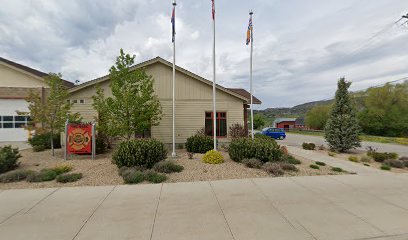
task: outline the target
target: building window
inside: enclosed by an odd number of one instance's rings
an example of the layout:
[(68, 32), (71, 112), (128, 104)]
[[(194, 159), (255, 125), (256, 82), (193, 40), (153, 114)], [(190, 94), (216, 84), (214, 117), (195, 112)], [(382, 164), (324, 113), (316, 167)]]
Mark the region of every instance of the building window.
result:
[(73, 99), (73, 103), (76, 104), (77, 102), (76, 98), (74, 101)]
[(82, 104), (84, 104), (84, 99), (81, 99), (80, 102)]
[[(226, 112), (217, 112), (216, 115), (216, 136), (219, 137), (226, 137), (227, 135), (227, 116)], [(205, 115), (205, 134), (209, 136), (213, 136), (213, 112), (206, 112)]]
[(0, 116), (0, 128), (23, 128), (27, 126), (27, 122), (31, 121), (29, 120), (31, 119), (27, 116)]

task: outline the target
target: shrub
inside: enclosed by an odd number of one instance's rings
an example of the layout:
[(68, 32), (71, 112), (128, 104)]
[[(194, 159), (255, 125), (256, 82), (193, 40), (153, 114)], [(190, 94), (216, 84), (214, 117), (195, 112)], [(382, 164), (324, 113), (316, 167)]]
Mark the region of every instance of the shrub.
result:
[(224, 162), (224, 159), (221, 153), (217, 151), (213, 150), (209, 150), (203, 157), (202, 160), (204, 163), (215, 164), (219, 164)]
[(45, 150), (47, 148), (43, 145), (37, 145), (32, 147), (34, 153), (35, 152), (41, 152)]
[(370, 164), (366, 163), (364, 163), (364, 166), (370, 166)]
[(326, 163), (318, 161), (316, 161), (315, 164), (321, 166), (326, 166)]
[(311, 164), (309, 167), (313, 169), (319, 169), (321, 168), (317, 165)]
[(157, 140), (153, 139), (135, 139), (133, 140), (125, 141), (121, 142), (114, 152), (112, 157), (113, 161), (119, 168), (123, 166), (132, 167), (136, 166), (151, 169), (156, 163), (166, 159), (167, 155), (167, 151), (163, 143)]
[(288, 171), (292, 171), (297, 172), (299, 171), (297, 167), (295, 165), (287, 163), (281, 163), (280, 165), (283, 170)]
[(377, 152), (378, 149), (374, 147), (370, 146), (367, 146), (366, 148), (367, 152), (367, 156), (372, 157), (373, 153)]
[[(51, 134), (49, 133), (45, 133), (43, 134), (37, 134), (31, 137), (28, 141), (30, 145), (34, 148), (36, 146), (44, 146), (46, 150), (51, 148)], [(54, 134), (53, 139), (53, 144), (55, 149), (60, 148), (61, 148), (60, 136), (58, 134)]]
[(358, 157), (354, 156), (350, 156), (349, 155), (348, 160), (354, 162), (359, 162)]
[(406, 161), (408, 161), (408, 157), (404, 156), (403, 156), (399, 158), (399, 160)]
[(184, 170), (184, 167), (180, 165), (178, 165), (170, 161), (162, 161), (157, 163), (153, 166), (153, 170), (154, 170), (157, 172), (163, 173), (167, 173), (180, 172)]
[(280, 149), (283, 155), (289, 155), (289, 153), (286, 146), (280, 146)]
[(51, 170), (55, 171), (57, 175), (62, 175), (60, 174), (66, 173), (72, 170), (73, 169), (72, 165), (64, 164), (60, 165), (59, 165), (51, 169)]
[(176, 148), (182, 150), (180, 149), (184, 149), (184, 145), (180, 143), (178, 144), (177, 144)]
[(322, 144), (323, 145), (319, 145), (318, 149), (321, 150), (325, 150), (325, 146)]
[(205, 153), (213, 149), (214, 145), (213, 138), (211, 138), (211, 137), (199, 134), (197, 134), (188, 138), (185, 145), (188, 152), (197, 153)]
[(152, 183), (161, 183), (167, 180), (167, 176), (163, 174), (160, 174), (154, 171), (150, 170), (149, 170), (144, 173), (144, 179)]
[(385, 160), (383, 163), (385, 164), (383, 165), (387, 165), (391, 167), (398, 168), (404, 168), (404, 162), (399, 160), (392, 159), (387, 159), (389, 160)]
[(120, 168), (119, 168), (118, 172), (120, 176), (126, 175), (128, 172), (133, 171), (133, 172), (138, 171), (145, 171), (145, 168), (141, 167), (128, 167), (124, 166)]
[(282, 157), (282, 153), (278, 145), (274, 139), (268, 137), (266, 138), (256, 138), (253, 140), (250, 138), (244, 138), (236, 139), (231, 142), (229, 146), (228, 152), (230, 157), (233, 161), (240, 162), (244, 159), (248, 159), (255, 158), (263, 162), (274, 161), (280, 161)]
[(362, 156), (360, 159), (360, 161), (366, 163), (371, 162), (371, 158), (367, 156)]
[(193, 159), (194, 153), (190, 152), (188, 152), (187, 155), (188, 155), (188, 159)]
[(21, 156), (19, 153), (18, 148), (12, 148), (10, 144), (9, 146), (0, 147), (0, 174), (14, 169), (19, 166), (18, 160)]
[(290, 164), (294, 164), (296, 165), (301, 164), (301, 161), (290, 155), (283, 155), (281, 159), (282, 159), (282, 161)]
[(263, 141), (268, 141), (272, 139), (273, 140), (275, 140), (271, 137), (267, 136), (260, 133), (256, 133), (255, 135), (254, 133), (254, 138), (256, 139), (265, 140)]
[(236, 123), (236, 124), (231, 125), (229, 129), (229, 133), (232, 139), (242, 138), (247, 137), (247, 134), (244, 127), (240, 124)]
[(260, 160), (252, 158), (253, 159), (246, 159), (242, 160), (242, 162), (246, 167), (259, 169), (262, 168), (263, 162), (260, 161)]
[(30, 182), (37, 182), (50, 181), (54, 180), (57, 176), (57, 174), (54, 170), (50, 169), (43, 169), (39, 172), (33, 172), (33, 173), (28, 175), (27, 177), (27, 181)]
[(0, 182), (4, 183), (17, 182), (26, 179), (28, 175), (32, 174), (34, 172), (30, 170), (16, 170), (11, 172), (10, 172), (0, 175)]
[(403, 161), (404, 165), (404, 166), (408, 168), (408, 161)]
[(313, 143), (305, 143), (305, 141), (302, 145), (302, 148), (306, 150), (315, 150), (316, 145)]
[(331, 170), (335, 172), (343, 172), (343, 169), (339, 167), (332, 167)]
[(82, 173), (73, 173), (69, 174), (66, 174), (60, 175), (56, 177), (56, 181), (62, 183), (75, 182), (79, 180), (83, 177)]
[(391, 169), (391, 167), (387, 165), (383, 165), (379, 168), (383, 170), (390, 171)]
[(107, 139), (104, 135), (100, 134), (99, 133), (96, 137), (95, 142), (95, 150), (96, 154), (102, 154), (106, 152), (107, 148)]
[(276, 163), (265, 163), (263, 166), (263, 168), (266, 172), (275, 176), (280, 176), (284, 174), (284, 172), (281, 168), (280, 164)]
[(145, 176), (143, 172), (135, 170), (129, 170), (122, 173), (123, 174), (122, 176), (126, 184), (135, 184), (143, 182), (145, 178)]
[(396, 159), (398, 158), (398, 154), (394, 153), (390, 153), (384, 152), (385, 153), (379, 152), (373, 152), (369, 155), (376, 161), (379, 162), (383, 162), (388, 159)]
[(336, 153), (334, 152), (328, 152), (328, 155), (332, 157), (336, 156)]

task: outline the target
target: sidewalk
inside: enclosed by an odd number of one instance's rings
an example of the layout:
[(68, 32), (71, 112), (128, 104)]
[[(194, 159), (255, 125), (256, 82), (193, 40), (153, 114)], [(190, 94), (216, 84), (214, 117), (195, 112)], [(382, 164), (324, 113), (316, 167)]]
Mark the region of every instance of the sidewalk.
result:
[(364, 176), (354, 175), (267, 178), (202, 182), (111, 186), (41, 189), (5, 190), (0, 192), (0, 239), (63, 239), (91, 239), (192, 240), (222, 240), (226, 239), (239, 240), (274, 239), (285, 240), (323, 239), (332, 240), (372, 239), (408, 239), (408, 175), (380, 177), (368, 174)]

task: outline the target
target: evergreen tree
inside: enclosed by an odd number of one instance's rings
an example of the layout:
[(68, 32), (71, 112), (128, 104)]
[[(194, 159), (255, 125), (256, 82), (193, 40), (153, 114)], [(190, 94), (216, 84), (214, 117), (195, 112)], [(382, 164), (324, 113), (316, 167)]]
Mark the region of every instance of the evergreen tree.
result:
[(338, 88), (336, 92), (334, 105), (329, 118), (326, 124), (325, 129), (325, 138), (328, 143), (330, 148), (340, 152), (344, 152), (350, 149), (361, 146), (359, 137), (360, 129), (355, 115), (355, 111), (352, 105), (350, 97), (348, 90), (352, 82), (346, 82), (345, 78), (341, 78), (338, 82)]

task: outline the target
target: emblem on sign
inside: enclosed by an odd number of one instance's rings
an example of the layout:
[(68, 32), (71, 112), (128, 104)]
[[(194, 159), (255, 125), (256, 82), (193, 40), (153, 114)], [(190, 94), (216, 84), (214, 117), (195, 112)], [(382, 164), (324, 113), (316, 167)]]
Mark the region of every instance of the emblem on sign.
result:
[(68, 124), (67, 128), (68, 132), (67, 137), (67, 149), (69, 153), (79, 154), (84, 153), (92, 153), (92, 124)]

